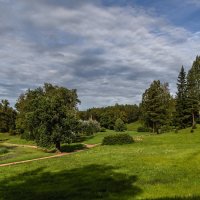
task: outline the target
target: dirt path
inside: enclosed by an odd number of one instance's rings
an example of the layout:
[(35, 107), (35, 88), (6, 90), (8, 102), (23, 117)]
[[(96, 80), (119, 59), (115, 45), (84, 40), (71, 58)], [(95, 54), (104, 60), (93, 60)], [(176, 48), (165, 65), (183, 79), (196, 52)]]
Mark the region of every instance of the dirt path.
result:
[[(59, 157), (61, 157), (67, 155), (73, 154), (79, 152), (87, 150), (85, 149), (81, 150), (78, 150), (73, 152), (67, 153), (59, 153), (55, 155), (49, 156), (33, 159), (21, 161), (12, 162), (10, 163), (0, 164), (0, 167), (15, 165), (20, 164), (36, 161), (48, 159)], [(9, 146), (17, 146), (24, 147), (33, 148), (37, 149), (38, 148), (37, 146), (27, 145), (22, 145), (14, 144), (6, 143), (7, 144), (11, 145)], [(85, 145), (87, 149), (93, 148), (94, 147), (99, 145), (97, 144), (83, 144)]]
[(26, 145), (20, 144), (16, 144), (4, 142), (1, 144), (4, 144), (8, 146), (12, 146), (21, 147), (26, 147), (35, 149), (39, 149), (41, 148), (33, 145)]

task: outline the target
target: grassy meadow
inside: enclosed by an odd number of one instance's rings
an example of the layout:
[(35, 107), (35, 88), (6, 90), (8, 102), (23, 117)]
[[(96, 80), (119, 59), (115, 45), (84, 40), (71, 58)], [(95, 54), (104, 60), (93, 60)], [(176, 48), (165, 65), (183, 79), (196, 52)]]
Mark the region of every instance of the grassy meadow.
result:
[[(0, 200), (37, 199), (64, 199), (75, 200), (102, 199), (107, 200), (158, 199), (200, 199), (200, 126), (194, 133), (190, 133), (190, 129), (186, 129), (177, 133), (168, 133), (157, 135), (153, 135), (146, 133), (136, 133), (133, 128), (137, 126), (133, 124), (129, 125), (128, 132), (135, 138), (136, 143), (127, 145), (103, 146), (101, 145), (87, 150), (62, 157), (5, 167), (0, 167)], [(107, 131), (86, 139), (83, 143), (92, 144), (101, 143), (104, 136), (115, 133), (112, 131)], [(29, 149), (28, 155), (36, 155), (37, 151), (46, 155), (47, 153), (33, 149)], [(8, 136), (6, 142), (21, 140), (15, 136)], [(18, 147), (14, 152), (23, 154), (27, 149), (23, 151)], [(6, 136), (1, 134), (0, 139)], [(25, 141), (20, 141), (20, 142), (25, 143)]]

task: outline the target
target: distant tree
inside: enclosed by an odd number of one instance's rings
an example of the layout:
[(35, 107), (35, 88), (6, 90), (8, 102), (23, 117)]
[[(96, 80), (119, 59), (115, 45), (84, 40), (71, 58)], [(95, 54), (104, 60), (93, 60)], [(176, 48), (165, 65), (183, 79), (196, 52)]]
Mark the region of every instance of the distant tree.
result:
[(125, 123), (123, 121), (123, 119), (122, 121), (119, 117), (115, 122), (115, 126), (114, 127), (115, 131), (120, 132), (125, 131), (127, 129)]
[(10, 104), (8, 100), (4, 99), (5, 100), (1, 100), (0, 105), (0, 132), (13, 132), (15, 129), (15, 121), (17, 113), (16, 112), (11, 106), (10, 108)]
[(113, 130), (115, 125), (115, 121), (119, 118), (121, 118), (125, 123), (129, 123), (137, 121), (139, 117), (139, 107), (136, 105), (123, 105), (115, 104), (114, 106), (110, 106), (99, 108), (91, 108), (85, 111), (80, 111), (79, 114), (80, 119), (85, 120), (87, 120), (91, 118), (98, 121), (101, 125), (102, 127)]
[(184, 128), (187, 126), (189, 117), (190, 117), (188, 107), (188, 99), (187, 86), (186, 73), (183, 66), (182, 65), (177, 81), (177, 85), (176, 102), (176, 111), (175, 118), (176, 122), (175, 124), (180, 128)]
[(153, 81), (153, 82), (143, 95), (142, 99), (141, 108), (142, 119), (146, 127), (151, 128), (153, 132), (160, 133), (160, 129), (162, 129), (162, 127), (167, 126), (170, 124), (171, 118), (170, 108), (171, 96), (168, 89), (168, 85), (167, 83), (163, 84), (161, 84), (159, 80), (157, 81)]
[(78, 120), (76, 116), (77, 110), (77, 104), (79, 101), (75, 90), (70, 90), (66, 88), (62, 87), (55, 86), (46, 82), (43, 87), (40, 87), (34, 90), (29, 90), (20, 96), (16, 104), (16, 108), (18, 112), (18, 115), (16, 123), (18, 129), (24, 138), (29, 139), (35, 140), (39, 146), (47, 147), (53, 145), (55, 145), (58, 150), (60, 150), (60, 144), (63, 142), (70, 142), (76, 133), (77, 132)]

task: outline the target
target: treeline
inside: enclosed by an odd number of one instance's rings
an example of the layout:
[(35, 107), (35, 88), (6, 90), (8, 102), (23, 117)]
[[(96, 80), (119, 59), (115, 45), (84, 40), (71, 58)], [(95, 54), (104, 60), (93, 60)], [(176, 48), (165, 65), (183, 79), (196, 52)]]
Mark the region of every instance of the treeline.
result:
[(162, 83), (158, 80), (151, 83), (150, 87), (146, 89), (142, 97), (142, 101), (139, 106), (135, 105), (118, 105), (99, 108), (92, 108), (85, 111), (78, 111), (77, 105), (80, 103), (76, 90), (72, 90), (47, 83), (42, 87), (37, 88), (33, 90), (28, 90), (19, 97), (15, 106), (16, 110), (9, 106), (9, 102), (5, 100), (0, 101), (0, 132), (9, 132), (19, 134), (24, 138), (30, 140), (35, 140), (39, 146), (49, 147), (53, 145), (60, 150), (60, 144), (66, 142), (70, 142), (76, 139), (77, 135), (91, 135), (96, 132), (103, 131), (102, 127), (109, 129), (113, 129), (117, 131), (124, 131), (126, 128), (125, 124), (137, 121), (139, 118), (143, 125), (139, 130), (159, 133), (166, 132), (172, 129), (178, 130), (187, 127), (192, 127), (192, 131), (200, 121), (200, 57), (197, 56), (190, 70), (186, 73), (183, 65), (177, 79), (177, 92), (174, 98), (170, 93), (168, 83)]
[(140, 106), (141, 113), (140, 118), (143, 123), (145, 128), (150, 131), (158, 133), (169, 131), (171, 129), (176, 129), (176, 130), (192, 126), (192, 130), (196, 128), (196, 123), (200, 123), (200, 57), (197, 56), (190, 70), (186, 73), (184, 68), (182, 65), (177, 81), (177, 92), (175, 98), (171, 95), (168, 87), (168, 83), (162, 83), (158, 80), (153, 82), (148, 89), (144, 92)]
[(115, 129), (117, 121), (121, 120), (125, 123), (129, 123), (137, 121), (139, 117), (139, 107), (136, 105), (121, 105), (117, 104), (113, 106), (104, 107), (100, 108), (91, 108), (85, 111), (79, 111), (79, 116), (82, 120), (86, 120), (91, 119), (98, 121), (101, 125), (102, 127), (113, 130), (114, 129)]

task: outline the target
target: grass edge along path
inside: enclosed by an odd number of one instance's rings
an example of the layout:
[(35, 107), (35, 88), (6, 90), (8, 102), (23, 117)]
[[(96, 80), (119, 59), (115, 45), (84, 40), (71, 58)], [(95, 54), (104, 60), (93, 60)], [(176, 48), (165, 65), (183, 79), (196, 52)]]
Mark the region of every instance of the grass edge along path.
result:
[[(75, 153), (81, 152), (94, 147), (98, 146), (100, 144), (93, 144), (95, 145), (88, 144), (84, 144), (86, 147), (86, 149), (81, 150), (77, 150), (73, 152), (65, 153), (61, 153), (54, 155), (44, 157), (27, 160), (21, 161), (12, 162), (3, 164), (0, 164), (0, 167), (2, 167), (14, 165), (26, 163), (36, 161), (48, 159), (59, 157), (66, 156), (64, 155), (69, 155)], [(38, 148), (37, 146), (25, 145), (12, 144), (12, 145), (24, 147), (34, 148)]]

